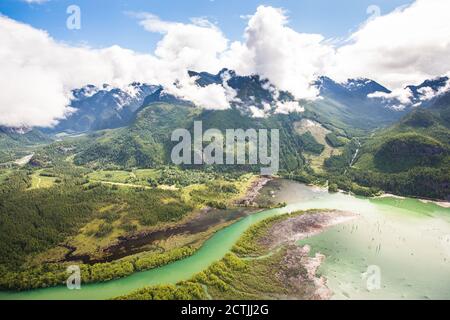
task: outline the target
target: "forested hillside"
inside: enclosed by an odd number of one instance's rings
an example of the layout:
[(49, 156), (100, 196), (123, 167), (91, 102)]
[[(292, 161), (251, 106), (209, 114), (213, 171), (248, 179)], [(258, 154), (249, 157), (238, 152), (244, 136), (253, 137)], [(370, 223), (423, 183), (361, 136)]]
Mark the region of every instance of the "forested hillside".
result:
[[(194, 121), (202, 121), (203, 131), (213, 128), (221, 130), (224, 135), (227, 129), (280, 129), (280, 166), (287, 170), (299, 169), (305, 164), (301, 152), (310, 146), (295, 132), (293, 124), (301, 115), (275, 115), (268, 118), (255, 119), (243, 114), (237, 109), (218, 111), (209, 111), (182, 105), (163, 103), (153, 103), (139, 112), (134, 123), (129, 127), (97, 133), (91, 136), (92, 140), (86, 142), (87, 147), (75, 156), (75, 163), (82, 165), (99, 165), (104, 166), (113, 165), (127, 168), (138, 167), (154, 167), (170, 163), (170, 153), (175, 143), (170, 141), (172, 132), (176, 129), (181, 128), (187, 129), (193, 133), (193, 127)], [(244, 166), (237, 169), (240, 170), (249, 169), (257, 171), (258, 167), (251, 168)], [(229, 170), (225, 166), (221, 170)]]
[(386, 129), (380, 130), (366, 140), (362, 147), (354, 168), (355, 179), (364, 185), (374, 185), (384, 190), (404, 195), (446, 199), (450, 199), (450, 126), (446, 116), (450, 106), (446, 102), (449, 96), (444, 96), (428, 109), (420, 108), (407, 115), (398, 123)]

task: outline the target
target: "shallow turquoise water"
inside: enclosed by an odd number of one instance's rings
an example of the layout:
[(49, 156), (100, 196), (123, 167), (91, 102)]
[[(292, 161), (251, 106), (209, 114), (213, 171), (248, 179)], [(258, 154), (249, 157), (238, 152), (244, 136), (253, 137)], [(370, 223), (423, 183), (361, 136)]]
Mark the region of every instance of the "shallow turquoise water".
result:
[[(329, 286), (335, 293), (336, 299), (359, 298), (368, 299), (375, 298), (450, 298), (450, 240), (446, 246), (446, 235), (450, 235), (450, 209), (445, 209), (433, 204), (425, 204), (413, 199), (400, 200), (387, 198), (371, 200), (342, 194), (330, 194), (322, 190), (287, 181), (283, 181), (281, 190), (276, 195), (276, 201), (286, 201), (289, 205), (285, 208), (265, 211), (245, 218), (218, 232), (212, 237), (192, 256), (159, 268), (134, 274), (128, 277), (103, 283), (82, 285), (81, 290), (70, 290), (65, 287), (57, 287), (21, 292), (0, 292), (0, 299), (106, 299), (115, 297), (149, 285), (173, 283), (190, 278), (224, 256), (243, 233), (252, 225), (268, 217), (298, 210), (317, 208), (326, 208), (352, 211), (360, 215), (359, 219), (332, 228), (317, 236), (304, 240), (301, 244), (310, 244), (314, 250), (326, 254), (328, 258), (319, 271), (329, 279)], [(370, 291), (366, 290), (366, 280), (361, 277), (369, 265), (377, 265), (381, 270), (381, 289)]]

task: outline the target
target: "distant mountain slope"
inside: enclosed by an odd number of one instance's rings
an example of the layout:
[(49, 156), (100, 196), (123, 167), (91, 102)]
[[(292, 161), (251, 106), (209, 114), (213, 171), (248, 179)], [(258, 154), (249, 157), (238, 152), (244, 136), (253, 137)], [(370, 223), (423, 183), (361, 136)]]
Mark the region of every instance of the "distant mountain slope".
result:
[(439, 77), (434, 79), (430, 79), (425, 81), (419, 85), (416, 86), (412, 85), (406, 87), (411, 91), (412, 95), (411, 99), (413, 104), (418, 105), (425, 107), (433, 106), (438, 99), (440, 98), (441, 94), (444, 94), (446, 90), (450, 89), (448, 86), (449, 77)]
[(388, 125), (400, 119), (406, 113), (393, 110), (381, 99), (376, 99), (368, 98), (369, 93), (380, 92), (389, 93), (389, 90), (374, 81), (367, 79), (352, 79), (347, 81), (347, 83), (338, 83), (327, 77), (320, 77), (315, 84), (320, 91), (320, 98), (305, 105), (307, 111), (314, 115), (319, 122), (332, 124), (342, 129), (348, 133), (353, 133), (359, 135), (365, 133), (378, 127)]
[(0, 163), (16, 160), (17, 158), (26, 154), (28, 152), (23, 149), (40, 144), (50, 143), (52, 140), (46, 135), (40, 131), (36, 129), (30, 129), (22, 128), (22, 129), (2, 127), (0, 125)]
[(154, 103), (140, 111), (136, 117), (135, 122), (128, 127), (111, 130), (101, 131), (90, 135), (90, 139), (86, 148), (75, 157), (75, 162), (79, 164), (95, 166), (107, 166), (109, 165), (129, 168), (134, 167), (154, 167), (167, 163), (168, 160), (171, 132), (177, 128), (184, 128), (189, 126), (196, 112), (196, 109), (186, 107), (174, 104), (160, 103)]
[[(295, 130), (294, 124), (301, 119), (301, 115), (274, 115), (267, 118), (253, 118), (244, 114), (235, 108), (227, 110), (204, 110), (183, 105), (164, 103), (153, 103), (141, 109), (132, 125), (127, 128), (103, 131), (91, 135), (88, 144), (74, 159), (77, 164), (96, 166), (116, 166), (128, 168), (133, 167), (152, 167), (164, 164), (171, 164), (170, 155), (172, 148), (176, 143), (170, 141), (173, 130), (183, 127), (193, 133), (194, 121), (202, 121), (203, 131), (213, 128), (218, 129), (224, 134), (227, 129), (280, 129), (280, 165), (283, 169), (292, 170), (302, 168), (305, 164), (302, 152), (307, 146), (305, 142)], [(222, 170), (237, 170), (234, 166), (225, 166)], [(247, 166), (241, 166), (240, 169), (253, 170)]]
[(14, 147), (28, 145), (32, 145), (51, 141), (51, 139), (46, 135), (39, 130), (35, 129), (30, 129), (22, 128), (22, 129), (2, 127), (0, 125), (0, 139), (2, 147)]
[(204, 131), (212, 128), (221, 130), (224, 134), (227, 129), (278, 129), (280, 133), (280, 169), (291, 171), (305, 167), (305, 160), (302, 154), (307, 146), (295, 129), (295, 123), (303, 118), (301, 114), (292, 114), (288, 115), (278, 114), (272, 115), (266, 118), (254, 118), (244, 114), (237, 109), (233, 109), (217, 111), (203, 111), (195, 120), (202, 120)]
[[(378, 127), (390, 124), (400, 119), (405, 113), (391, 109), (387, 103), (381, 99), (368, 98), (369, 94), (376, 92), (390, 93), (389, 90), (376, 82), (369, 79), (351, 79), (344, 83), (338, 83), (327, 77), (321, 77), (314, 83), (320, 91), (320, 97), (312, 102), (300, 101), (300, 104), (306, 108), (309, 116), (322, 123), (326, 123), (332, 126), (340, 128), (347, 134), (363, 134)], [(293, 95), (288, 92), (279, 90), (267, 80), (261, 78), (257, 75), (247, 76), (240, 76), (231, 70), (224, 69), (215, 75), (204, 72), (199, 73), (191, 71), (189, 73), (191, 77), (197, 77), (197, 85), (204, 86), (215, 84), (225, 86), (236, 93), (236, 97), (232, 104), (246, 114), (252, 114), (250, 108), (255, 107), (269, 115), (274, 110), (277, 103), (290, 102), (296, 101)]]
[(433, 104), (429, 109), (432, 112), (439, 118), (441, 123), (448, 128), (450, 128), (450, 92), (446, 92), (448, 93), (443, 94), (437, 98)]
[(442, 119), (439, 114), (434, 112), (423, 109), (417, 109), (403, 118), (400, 122), (386, 129), (380, 131), (370, 138), (367, 141), (363, 146), (361, 156), (356, 166), (367, 169), (387, 172), (404, 171), (417, 166), (424, 166), (435, 167), (445, 164), (445, 158), (448, 157), (448, 150), (450, 146), (450, 130), (443, 123)]
[(105, 84), (101, 89), (91, 85), (72, 91), (74, 98), (71, 103), (71, 107), (77, 110), (60, 123), (50, 131), (54, 132), (59, 132), (63, 131), (72, 132), (83, 132), (114, 128), (127, 125), (133, 118), (135, 113), (141, 106), (145, 98), (156, 91), (160, 87), (137, 83), (133, 83), (124, 89), (113, 88)]
[[(297, 104), (298, 111), (305, 107), (308, 116), (319, 122), (341, 129), (343, 135), (362, 135), (373, 129), (390, 124), (401, 118), (407, 111), (397, 111), (390, 108), (387, 102), (382, 99), (368, 98), (369, 94), (376, 92), (391, 93), (388, 89), (369, 79), (351, 79), (344, 83), (338, 83), (327, 77), (321, 77), (314, 83), (320, 91), (320, 97), (314, 101), (297, 101), (291, 93), (277, 89), (269, 80), (256, 75), (242, 76), (231, 70), (225, 69), (216, 74), (202, 72), (188, 71), (190, 76), (196, 79), (197, 85), (202, 87), (214, 84), (223, 86), (229, 97), (231, 106), (248, 116), (257, 117), (272, 115), (284, 111), (283, 105), (289, 105), (288, 110), (292, 110), (292, 105)], [(115, 128), (127, 125), (133, 121), (140, 109), (154, 103), (167, 103), (194, 107), (191, 101), (185, 101), (168, 93), (160, 86), (151, 86), (143, 84), (135, 83), (126, 88), (120, 89), (107, 87), (101, 88), (89, 86), (73, 91), (74, 99), (71, 106), (78, 110), (59, 124), (50, 132), (83, 132)]]
[(380, 84), (372, 80), (364, 78), (359, 78), (355, 79), (350, 79), (345, 83), (341, 85), (350, 92), (354, 96), (360, 97), (361, 99), (365, 99), (370, 94), (375, 92), (379, 92), (390, 93), (390, 90), (386, 88)]

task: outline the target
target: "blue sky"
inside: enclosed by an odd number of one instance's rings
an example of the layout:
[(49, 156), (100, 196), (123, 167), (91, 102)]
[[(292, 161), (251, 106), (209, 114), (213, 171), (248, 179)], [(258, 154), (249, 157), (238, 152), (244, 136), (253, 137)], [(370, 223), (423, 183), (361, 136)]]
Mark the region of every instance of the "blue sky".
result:
[[(55, 39), (73, 44), (84, 43), (97, 48), (110, 46), (115, 44), (141, 52), (148, 52), (153, 50), (161, 35), (149, 33), (139, 26), (137, 20), (124, 13), (128, 11), (139, 12), (143, 11), (152, 13), (164, 20), (186, 22), (193, 17), (205, 17), (216, 23), (229, 40), (240, 40), (247, 22), (240, 16), (254, 13), (257, 7), (262, 4), (286, 9), (290, 18), (290, 26), (298, 32), (319, 33), (328, 38), (338, 38), (345, 37), (369, 17), (366, 11), (369, 5), (377, 5), (383, 14), (387, 13), (400, 6), (411, 3), (411, 0), (343, 0), (339, 1), (323, 0), (274, 0), (270, 1), (242, 0), (136, 0), (129, 1), (119, 0), (52, 0), (39, 4), (30, 4), (22, 0), (0, 0), (0, 12), (9, 17), (47, 31)], [(68, 30), (65, 25), (67, 17), (66, 8), (73, 3), (81, 8), (82, 30)]]
[[(167, 92), (206, 108), (227, 109), (235, 94), (225, 87), (214, 85), (203, 87), (196, 86), (186, 70), (216, 72), (225, 67), (244, 75), (256, 74), (268, 79), (276, 88), (290, 92), (299, 100), (317, 99), (318, 91), (313, 84), (318, 76), (325, 75), (339, 82), (361, 77), (373, 79), (393, 91), (382, 96), (398, 108), (410, 103), (411, 92), (405, 87), (444, 75), (450, 76), (450, 24), (448, 18), (450, 1), (446, 0), (259, 0), (129, 0), (0, 0), (0, 88), (4, 88), (0, 97), (0, 125), (13, 126), (51, 126), (68, 112), (71, 90), (90, 84), (100, 86), (105, 83), (124, 88), (135, 81), (162, 85)], [(81, 11), (81, 30), (69, 30), (66, 25), (67, 7), (78, 4)], [(382, 15), (370, 19), (366, 9), (375, 5)], [(276, 106), (286, 111), (291, 106)], [(23, 87), (27, 86), (27, 95), (23, 94)], [(242, 19), (251, 15), (252, 19)], [(52, 40), (42, 30), (47, 31)]]

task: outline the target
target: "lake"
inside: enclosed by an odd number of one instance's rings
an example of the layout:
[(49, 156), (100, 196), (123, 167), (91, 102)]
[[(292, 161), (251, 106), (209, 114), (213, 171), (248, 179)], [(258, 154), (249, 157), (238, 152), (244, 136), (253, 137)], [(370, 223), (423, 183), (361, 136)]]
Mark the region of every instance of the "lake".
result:
[(255, 223), (272, 216), (299, 210), (322, 208), (350, 211), (358, 214), (359, 218), (350, 222), (330, 228), (319, 235), (300, 241), (302, 245), (311, 245), (312, 253), (319, 252), (328, 257), (318, 271), (328, 279), (328, 284), (334, 293), (334, 299), (450, 299), (450, 209), (412, 199), (385, 198), (369, 199), (340, 193), (330, 194), (325, 190), (286, 180), (278, 180), (266, 187), (274, 190), (273, 200), (277, 202), (286, 202), (288, 207), (264, 211), (244, 218), (214, 234), (193, 256), (152, 270), (136, 273), (128, 277), (108, 282), (82, 285), (81, 290), (70, 290), (63, 286), (20, 292), (0, 292), (0, 299), (109, 299), (149, 285), (176, 283), (190, 278), (224, 256), (229, 251), (245, 230)]

